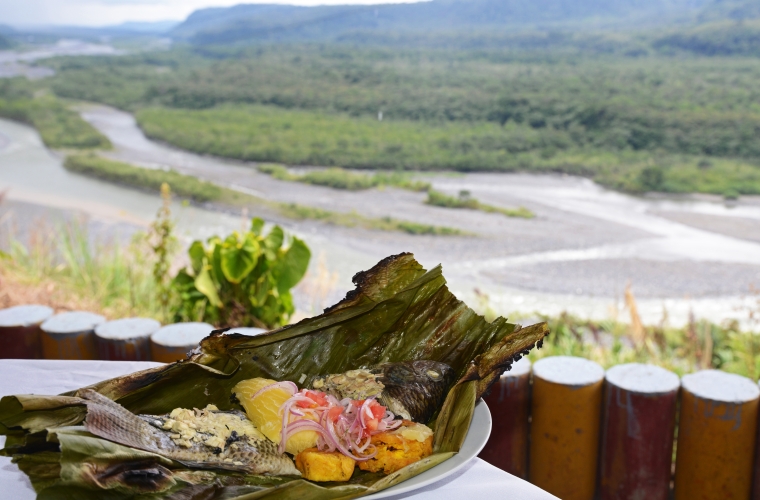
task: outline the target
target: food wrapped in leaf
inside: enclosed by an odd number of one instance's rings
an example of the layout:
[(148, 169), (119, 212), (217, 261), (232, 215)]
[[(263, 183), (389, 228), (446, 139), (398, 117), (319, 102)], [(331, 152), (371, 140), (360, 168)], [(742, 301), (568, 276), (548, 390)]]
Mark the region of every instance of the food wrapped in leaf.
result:
[[(46, 499), (199, 498), (307, 498), (312, 499), (355, 498), (388, 488), (439, 464), (458, 452), (465, 438), (477, 399), (510, 364), (540, 342), (548, 332), (544, 323), (522, 329), (500, 317), (489, 324), (447, 290), (440, 266), (426, 272), (410, 253), (386, 258), (374, 267), (353, 277), (357, 288), (323, 314), (260, 336), (210, 335), (184, 361), (119, 377), (58, 396), (21, 395), (4, 397), (0, 402), (0, 432), (8, 437), (3, 451), (29, 476), (35, 489)], [(432, 454), (387, 476), (356, 467), (347, 483), (316, 483), (295, 475), (278, 475), (276, 469), (282, 465), (271, 453), (248, 460), (232, 459), (232, 465), (216, 466), (217, 458), (206, 455), (209, 438), (194, 441), (192, 432), (170, 436), (175, 453), (168, 453), (159, 446), (116, 434), (87, 423), (99, 412), (119, 412), (105, 401), (105, 397), (149, 425), (151, 434), (174, 426), (173, 410), (235, 412), (243, 409), (231, 392), (239, 382), (256, 378), (309, 384), (332, 375), (350, 373), (357, 377), (363, 370), (374, 374), (383, 385), (380, 396), (395, 401), (433, 430)], [(442, 404), (419, 404), (413, 399), (400, 401), (389, 390), (406, 376), (421, 376), (427, 371), (422, 361), (443, 364), (450, 368), (429, 375), (431, 381), (440, 374), (447, 384)], [(387, 377), (389, 363), (402, 363), (416, 368)], [(186, 454), (190, 450), (201, 451), (200, 460)], [(246, 437), (253, 442), (261, 436)]]

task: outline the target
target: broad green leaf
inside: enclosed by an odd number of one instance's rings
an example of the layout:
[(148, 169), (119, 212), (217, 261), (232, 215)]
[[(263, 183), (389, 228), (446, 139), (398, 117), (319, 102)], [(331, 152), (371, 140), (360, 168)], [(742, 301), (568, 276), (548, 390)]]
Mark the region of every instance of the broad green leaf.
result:
[(193, 271), (196, 276), (200, 273), (204, 260), (206, 257), (206, 252), (202, 242), (195, 240), (191, 245), (188, 250), (189, 255), (191, 263), (191, 267)]
[(215, 283), (212, 279), (207, 266), (203, 266), (200, 272), (194, 280), (194, 284), (197, 290), (201, 292), (209, 301), (214, 307), (222, 307), (223, 305), (219, 297)]
[(225, 279), (221, 264), (222, 260), (221, 255), (222, 244), (219, 242), (214, 244), (213, 249), (211, 252), (212, 257), (210, 262), (211, 266), (211, 272), (215, 282), (221, 284)]
[(179, 290), (184, 291), (188, 289), (188, 287), (193, 287), (195, 278), (188, 273), (185, 269), (181, 269), (178, 273), (173, 279), (172, 283), (175, 287), (181, 289)]
[(284, 240), (284, 232), (280, 226), (274, 226), (267, 236), (264, 240), (264, 244), (266, 248), (274, 252), (280, 248)]
[(241, 282), (255, 267), (260, 249), (259, 243), (250, 234), (238, 239), (234, 234), (223, 243), (220, 253), (222, 272), (228, 281), (236, 284)]
[(277, 285), (279, 292), (284, 292), (289, 290), (297, 284), (303, 277), (307, 270), (311, 255), (310, 250), (303, 241), (293, 236), (291, 245), (284, 254), (276, 269), (275, 273), (278, 281)]
[(257, 236), (261, 236), (261, 232), (265, 225), (265, 221), (262, 219), (258, 217), (254, 217), (251, 221), (251, 232)]
[(274, 285), (274, 278), (268, 273), (259, 277), (252, 292), (253, 292), (250, 296), (251, 304), (255, 307), (262, 307), (266, 300), (266, 299)]
[(435, 432), (434, 452), (457, 452), (461, 447), (467, 434), (473, 414), (474, 406), (477, 400), (477, 382), (473, 380), (457, 384), (449, 393), (440, 412)]
[(279, 295), (280, 301), (282, 305), (284, 312), (289, 315), (295, 311), (295, 307), (294, 307), (291, 293), (288, 291), (286, 292), (281, 292)]

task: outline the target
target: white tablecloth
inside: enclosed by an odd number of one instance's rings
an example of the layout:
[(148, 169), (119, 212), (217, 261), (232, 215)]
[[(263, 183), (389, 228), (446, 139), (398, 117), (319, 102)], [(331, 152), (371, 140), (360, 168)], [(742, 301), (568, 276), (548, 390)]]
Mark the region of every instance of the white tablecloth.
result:
[[(142, 362), (25, 360), (0, 360), (0, 396), (15, 394), (56, 394), (82, 387), (96, 382), (158, 365), (158, 363)], [(418, 500), (473, 499), (484, 498), (494, 498), (514, 500), (547, 500), (557, 498), (532, 485), (500, 470), (477, 458), (455, 474), (411, 494), (396, 496), (390, 499), (411, 498)], [(3, 498), (18, 500), (30, 500), (36, 497), (27, 478), (8, 458), (0, 457), (0, 486)], [(0, 440), (4, 443), (4, 438), (0, 436)]]

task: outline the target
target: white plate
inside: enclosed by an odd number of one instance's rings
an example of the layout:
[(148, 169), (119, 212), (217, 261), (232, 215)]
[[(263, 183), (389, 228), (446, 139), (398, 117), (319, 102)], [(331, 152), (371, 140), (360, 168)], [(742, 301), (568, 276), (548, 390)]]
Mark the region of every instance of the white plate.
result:
[(485, 402), (481, 399), (476, 404), (474, 414), (466, 437), (460, 452), (444, 462), (422, 473), (385, 490), (362, 498), (375, 500), (413, 491), (438, 481), (456, 472), (478, 455), (487, 442), (491, 432), (492, 422), (490, 412)]

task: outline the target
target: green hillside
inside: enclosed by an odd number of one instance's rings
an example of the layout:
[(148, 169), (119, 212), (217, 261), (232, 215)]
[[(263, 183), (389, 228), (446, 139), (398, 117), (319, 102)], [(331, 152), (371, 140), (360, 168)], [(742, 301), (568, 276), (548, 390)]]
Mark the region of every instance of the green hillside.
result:
[(692, 19), (709, 0), (434, 0), (409, 4), (349, 5), (306, 7), (288, 5), (242, 4), (231, 7), (202, 9), (195, 12), (170, 32), (173, 37), (202, 45), (270, 41), (303, 41), (307, 40), (340, 41), (345, 40), (362, 43), (380, 43), (397, 38), (432, 38), (465, 39), (475, 37), (486, 41), (529, 29), (571, 29), (612, 26), (639, 27)]

